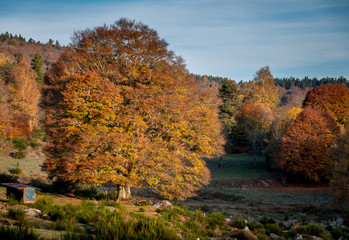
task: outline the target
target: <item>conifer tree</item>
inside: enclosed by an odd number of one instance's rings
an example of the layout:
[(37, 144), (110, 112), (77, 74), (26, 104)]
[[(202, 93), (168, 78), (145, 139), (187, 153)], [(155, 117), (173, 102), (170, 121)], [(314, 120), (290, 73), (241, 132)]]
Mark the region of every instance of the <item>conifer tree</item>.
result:
[(38, 84), (38, 86), (41, 86), (44, 80), (44, 73), (42, 71), (42, 64), (43, 64), (42, 60), (42, 56), (38, 53), (37, 52), (32, 60), (31, 65), (32, 69), (36, 72), (37, 78), (36, 76), (36, 80)]

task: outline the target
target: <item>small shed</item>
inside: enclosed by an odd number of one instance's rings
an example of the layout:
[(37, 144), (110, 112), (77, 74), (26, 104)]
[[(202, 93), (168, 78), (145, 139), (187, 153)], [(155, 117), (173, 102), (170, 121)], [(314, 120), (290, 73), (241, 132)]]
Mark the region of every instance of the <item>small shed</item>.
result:
[(40, 190), (40, 189), (27, 185), (19, 183), (4, 183), (0, 184), (6, 187), (6, 195), (8, 199), (11, 195), (12, 196), (17, 200), (19, 201), (23, 200), (24, 203), (34, 203), (35, 201), (35, 189)]

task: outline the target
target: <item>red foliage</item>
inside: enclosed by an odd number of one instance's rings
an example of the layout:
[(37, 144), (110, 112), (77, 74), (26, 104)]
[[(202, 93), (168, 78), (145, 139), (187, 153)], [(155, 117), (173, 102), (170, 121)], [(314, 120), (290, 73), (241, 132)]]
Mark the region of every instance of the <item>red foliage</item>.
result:
[(320, 181), (326, 177), (328, 168), (330, 161), (328, 151), (339, 132), (339, 128), (333, 118), (327, 113), (320, 110), (309, 108), (305, 108), (298, 116), (288, 129), (285, 136), (282, 139), (276, 154), (275, 164), (286, 173), (298, 176), (304, 179), (317, 182)]
[(325, 85), (317, 87), (313, 89), (308, 92), (303, 103), (303, 107), (310, 107), (318, 109), (327, 112), (335, 119), (338, 124), (344, 124), (348, 120), (349, 116), (349, 88), (343, 84), (331, 84), (329, 85)]

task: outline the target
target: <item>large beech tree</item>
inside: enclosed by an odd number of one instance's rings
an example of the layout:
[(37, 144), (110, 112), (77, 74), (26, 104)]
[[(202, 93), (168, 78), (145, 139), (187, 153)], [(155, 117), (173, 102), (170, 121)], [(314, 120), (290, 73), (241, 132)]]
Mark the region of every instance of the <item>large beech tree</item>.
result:
[(303, 107), (310, 107), (322, 110), (329, 113), (336, 121), (339, 125), (343, 125), (349, 118), (349, 88), (343, 84), (328, 84), (330, 85), (325, 85), (317, 87), (307, 92), (306, 96), (303, 103)]
[(305, 108), (297, 117), (293, 123), (291, 124), (282, 140), (276, 153), (275, 163), (285, 174), (294, 175), (307, 180), (318, 182), (327, 177), (330, 160), (328, 151), (339, 132), (339, 128), (333, 118), (327, 113), (320, 110), (309, 108)]
[(159, 37), (156, 31), (141, 23), (125, 19), (121, 19), (111, 25), (76, 32), (71, 45), (61, 57), (50, 73), (45, 88), (46, 126), (51, 143), (47, 150), (48, 156), (43, 168), (52, 176), (62, 180), (85, 184), (99, 184), (110, 183), (118, 186), (120, 198), (129, 196), (129, 187), (147, 186), (165, 198), (182, 200), (192, 195), (201, 187), (209, 182), (210, 174), (201, 157), (219, 153), (224, 145), (218, 114), (217, 97), (212, 91), (206, 91), (198, 86), (183, 64), (183, 60), (167, 49), (167, 43)]

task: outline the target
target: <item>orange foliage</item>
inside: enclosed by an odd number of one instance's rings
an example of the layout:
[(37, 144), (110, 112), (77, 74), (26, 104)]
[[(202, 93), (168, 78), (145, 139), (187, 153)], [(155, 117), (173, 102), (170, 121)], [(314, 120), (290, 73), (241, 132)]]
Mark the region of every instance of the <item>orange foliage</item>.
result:
[(333, 118), (327, 113), (320, 110), (309, 108), (305, 108), (298, 116), (288, 129), (285, 136), (283, 137), (276, 153), (276, 157), (275, 161), (276, 165), (286, 173), (298, 176), (301, 178), (316, 182), (320, 181), (326, 177), (330, 159), (327, 152), (339, 132), (339, 128)]
[(40, 93), (37, 87), (35, 79), (35, 74), (26, 63), (22, 62), (18, 63), (11, 63), (9, 59), (0, 55), (0, 136), (12, 138), (16, 136), (21, 137), (29, 137), (32, 130), (38, 126), (38, 104), (40, 96)]
[(338, 124), (343, 125), (349, 118), (349, 88), (343, 84), (331, 84), (329, 85), (325, 85), (317, 87), (313, 89), (308, 92), (303, 103), (303, 107), (310, 107), (318, 109), (327, 112), (335, 119)]
[(76, 33), (72, 46), (67, 50), (50, 73), (49, 84), (45, 86), (46, 124), (52, 143), (47, 150), (48, 156), (44, 169), (49, 172), (50, 176), (81, 183), (101, 184), (112, 183), (116, 185), (137, 187), (147, 186), (164, 197), (171, 199), (176, 198), (181, 200), (193, 195), (195, 191), (209, 182), (210, 175), (201, 156), (219, 153), (222, 148), (223, 138), (220, 133), (221, 129), (218, 117), (218, 101), (214, 91), (201, 89), (185, 68), (183, 61), (167, 49), (167, 43), (159, 38), (156, 32), (145, 25), (124, 19), (121, 19), (109, 27), (105, 26)]

